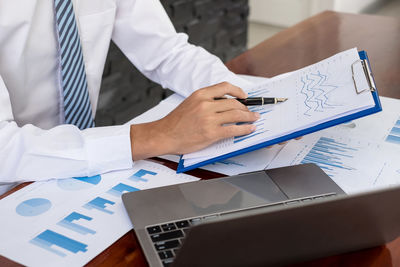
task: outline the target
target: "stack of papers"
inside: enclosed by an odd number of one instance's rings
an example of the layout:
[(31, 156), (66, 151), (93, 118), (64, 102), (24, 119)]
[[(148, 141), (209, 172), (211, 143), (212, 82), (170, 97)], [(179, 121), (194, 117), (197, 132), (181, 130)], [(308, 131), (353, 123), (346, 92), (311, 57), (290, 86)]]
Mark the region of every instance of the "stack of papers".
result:
[(339, 185), (347, 194), (352, 194), (400, 185), (400, 100), (381, 97), (383, 112), (378, 113), (308, 135), (300, 140), (292, 140), (285, 146), (269, 164), (268, 168), (273, 168), (306, 163), (313, 163), (317, 165)]
[(250, 107), (250, 111), (259, 112), (261, 116), (259, 120), (253, 123), (258, 127), (252, 134), (222, 140), (200, 151), (183, 155), (183, 168), (191, 166), (237, 151), (303, 130), (330, 121), (371, 108), (375, 106), (373, 95), (367, 92), (360, 94), (356, 93), (355, 81), (360, 88), (369, 88), (365, 74), (361, 67), (355, 67), (354, 72), (354, 81), (352, 74), (352, 65), (360, 59), (357, 49), (353, 48), (335, 55), (317, 63), (285, 75), (274, 78), (247, 91), (250, 97), (286, 97), (288, 101), (276, 105), (258, 106)]
[(133, 228), (120, 197), (123, 193), (199, 180), (198, 178), (184, 174), (177, 174), (171, 169), (156, 163), (145, 161), (137, 161), (131, 169), (117, 171), (91, 177), (79, 177), (41, 182), (35, 182), (0, 200), (0, 211), (2, 218), (0, 222), (0, 254), (18, 263), (29, 266), (83, 266), (126, 233)]

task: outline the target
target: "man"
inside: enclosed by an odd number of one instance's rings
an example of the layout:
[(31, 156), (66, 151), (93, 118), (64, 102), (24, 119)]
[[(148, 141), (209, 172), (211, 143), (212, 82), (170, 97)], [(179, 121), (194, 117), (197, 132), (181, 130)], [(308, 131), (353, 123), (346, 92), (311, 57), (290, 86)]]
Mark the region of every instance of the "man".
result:
[[(256, 120), (259, 115), (251, 112), (236, 100), (214, 101), (214, 97), (229, 95), (242, 98), (247, 96), (240, 88), (227, 83), (246, 84), (225, 68), (221, 61), (201, 48), (188, 44), (186, 34), (176, 33), (173, 26), (158, 0), (55, 0), (0, 0), (0, 193), (9, 189), (12, 184), (23, 181), (32, 181), (79, 176), (90, 176), (114, 170), (130, 168), (134, 161), (164, 154), (188, 153), (205, 147), (223, 138), (247, 134), (255, 130), (253, 125), (225, 125), (231, 123)], [(182, 95), (189, 96), (179, 107), (163, 119), (155, 122), (144, 124), (92, 128), (104, 64), (111, 38), (138, 69), (149, 78)]]

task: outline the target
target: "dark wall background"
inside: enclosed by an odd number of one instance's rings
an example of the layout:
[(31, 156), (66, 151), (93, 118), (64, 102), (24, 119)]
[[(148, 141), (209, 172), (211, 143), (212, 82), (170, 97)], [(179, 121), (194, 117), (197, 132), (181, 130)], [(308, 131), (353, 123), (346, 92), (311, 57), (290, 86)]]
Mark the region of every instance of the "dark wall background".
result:
[[(247, 43), (247, 20), (249, 12), (248, 0), (161, 0), (162, 3), (178, 32), (186, 32), (189, 36), (189, 42), (203, 47), (226, 62), (244, 51)], [(146, 78), (131, 64), (114, 43), (111, 43), (104, 71), (96, 116), (96, 126), (122, 124), (159, 103), (164, 98), (173, 93), (169, 90), (166, 90)]]

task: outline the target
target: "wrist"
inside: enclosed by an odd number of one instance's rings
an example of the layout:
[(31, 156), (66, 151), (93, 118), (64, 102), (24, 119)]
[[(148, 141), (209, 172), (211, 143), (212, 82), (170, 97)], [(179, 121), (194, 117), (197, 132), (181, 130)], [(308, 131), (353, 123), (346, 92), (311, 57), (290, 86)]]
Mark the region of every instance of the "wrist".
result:
[(132, 158), (134, 161), (153, 157), (172, 153), (171, 144), (166, 137), (163, 130), (159, 130), (157, 126), (157, 122), (148, 123), (133, 125), (131, 125), (130, 130), (131, 148), (132, 154)]

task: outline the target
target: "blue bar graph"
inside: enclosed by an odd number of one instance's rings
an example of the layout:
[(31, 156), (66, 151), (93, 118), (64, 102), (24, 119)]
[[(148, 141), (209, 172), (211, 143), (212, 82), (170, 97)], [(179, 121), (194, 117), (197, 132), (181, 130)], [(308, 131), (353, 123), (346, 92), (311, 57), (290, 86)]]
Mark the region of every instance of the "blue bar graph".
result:
[(399, 136), (400, 136), (400, 128), (396, 127), (393, 127), (391, 131), (391, 135), (392, 134)]
[(248, 107), (251, 112), (257, 112), (261, 115), (271, 112), (274, 109), (270, 107), (260, 106), (250, 106), (252, 107)]
[(107, 209), (107, 204), (109, 205), (113, 205), (116, 203), (114, 202), (100, 197), (96, 197), (96, 198), (89, 202), (84, 205), (83, 207), (90, 210), (92, 209), (96, 209), (103, 212), (110, 214), (113, 214), (114, 212)]
[(60, 179), (56, 182), (61, 189), (69, 191), (73, 191), (80, 190), (89, 189), (96, 185), (100, 183), (101, 179), (101, 175), (94, 175), (96, 176), (86, 177), (77, 177), (65, 179)]
[(40, 234), (29, 242), (33, 244), (49, 251), (53, 253), (62, 257), (65, 257), (67, 254), (59, 250), (52, 247), (54, 245), (62, 248), (71, 252), (75, 254), (79, 252), (87, 252), (87, 245), (57, 233), (50, 230), (46, 230)]
[(400, 136), (390, 135), (386, 138), (386, 141), (394, 144), (400, 145)]
[(259, 135), (266, 132), (263, 128), (259, 128), (261, 129), (255, 129), (257, 130), (252, 133), (247, 135), (234, 137), (234, 141), (232, 142), (237, 143), (238, 143), (254, 137), (255, 136)]
[(224, 160), (212, 163), (214, 165), (220, 164), (227, 165), (231, 165), (243, 167), (246, 165), (233, 161), (235, 160), (231, 160), (227, 159), (228, 160)]
[(346, 166), (345, 161), (353, 158), (353, 152), (359, 150), (348, 146), (344, 143), (338, 142), (334, 139), (331, 138), (321, 137), (303, 159), (301, 162), (302, 164), (307, 163), (315, 163), (322, 169), (331, 177), (340, 169), (345, 170), (355, 170), (351, 166)]
[(251, 97), (265, 97), (266, 94), (270, 92), (268, 89), (264, 88), (260, 89), (254, 91), (248, 92), (248, 96)]
[(146, 182), (149, 180), (143, 177), (145, 176), (148, 175), (153, 175), (153, 176), (157, 175), (157, 173), (152, 171), (150, 171), (143, 169), (141, 169), (138, 171), (130, 177), (127, 179), (129, 179), (135, 182), (140, 182), (138, 181)]
[(59, 222), (57, 224), (64, 227), (74, 231), (80, 234), (86, 235), (87, 234), (94, 234), (97, 232), (84, 226), (78, 224), (73, 221), (85, 220), (90, 221), (94, 218), (92, 218), (76, 212), (72, 212), (72, 213)]
[(140, 189), (134, 187), (121, 183), (119, 183), (119, 184), (113, 187), (109, 190), (106, 192), (114, 196), (119, 197), (125, 192), (130, 192), (139, 191)]
[(400, 145), (400, 117), (396, 122), (394, 126), (391, 130), (389, 134), (386, 139), (386, 141), (395, 144)]
[(75, 177), (71, 179), (74, 179), (79, 180), (79, 181), (87, 183), (94, 185), (97, 185), (101, 180), (101, 176), (99, 175), (94, 175), (96, 176), (86, 177)]
[[(266, 120), (265, 118), (262, 118), (258, 120), (252, 123), (253, 122), (240, 122), (235, 124), (238, 125), (251, 124), (256, 126), (256, 130), (252, 133), (247, 135), (239, 136), (234, 137), (233, 143), (239, 143), (246, 140), (267, 132), (267, 130), (264, 130), (264, 124)], [(250, 109), (249, 110), (253, 112), (257, 112), (261, 115), (271, 112), (274, 109), (258, 106), (252, 106), (248, 108)]]

